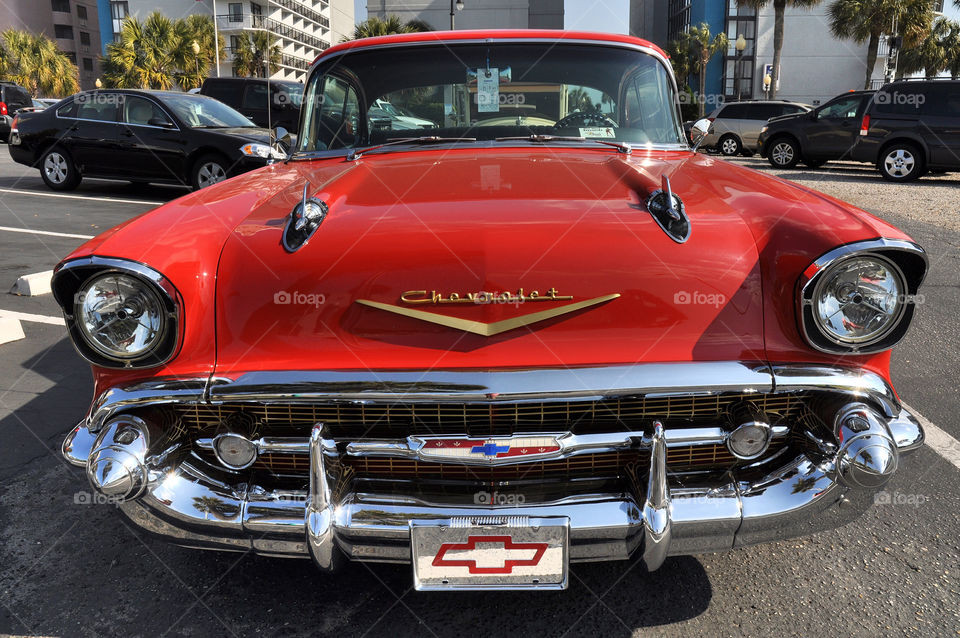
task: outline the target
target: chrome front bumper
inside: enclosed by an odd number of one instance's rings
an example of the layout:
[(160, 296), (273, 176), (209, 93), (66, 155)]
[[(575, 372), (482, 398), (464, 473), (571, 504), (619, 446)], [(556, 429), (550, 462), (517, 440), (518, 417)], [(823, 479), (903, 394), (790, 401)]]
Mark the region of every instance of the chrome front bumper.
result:
[[(410, 563), (410, 521), (438, 522), (456, 517), (497, 516), (568, 517), (571, 561), (625, 560), (641, 549), (648, 568), (657, 568), (666, 556), (719, 551), (798, 536), (838, 527), (857, 518), (873, 501), (874, 488), (849, 480), (847, 465), (840, 456), (816, 462), (804, 454), (785, 460), (766, 476), (744, 480), (735, 471), (703, 484), (667, 473), (664, 460), (669, 437), (658, 427), (650, 437), (638, 432), (633, 444), (651, 451), (644, 494), (590, 493), (516, 506), (454, 505), (407, 496), (349, 491), (335, 496), (325, 468), (338, 449), (318, 424), (308, 442), (311, 463), (310, 490), (290, 491), (267, 490), (255, 485), (226, 483), (210, 476), (194, 458), (170, 449), (146, 458), (143, 491), (119, 505), (142, 528), (188, 547), (255, 552), (275, 556), (312, 557), (321, 568), (332, 568), (340, 552), (355, 560)], [(774, 386), (835, 391), (868, 407), (871, 431), (892, 445), (894, 470), (897, 456), (922, 446), (923, 430), (881, 379), (869, 373), (794, 367), (756, 369), (729, 363), (724, 371), (733, 373), (714, 391), (772, 391)], [(174, 388), (167, 383), (163, 388), (113, 390), (64, 441), (64, 456), (72, 463), (86, 467), (102, 424), (131, 407), (175, 400), (216, 400), (217, 386)], [(492, 378), (488, 384), (456, 385), (446, 378), (442, 385), (451, 396), (497, 397), (486, 391), (507, 380)], [(265, 401), (267, 384), (222, 388), (221, 395)], [(687, 368), (679, 370), (697, 392), (710, 390), (706, 377), (717, 370)], [(331, 386), (312, 385), (283, 392), (282, 398), (329, 396)], [(610, 396), (591, 387), (565, 387), (560, 382), (549, 395)], [(383, 389), (337, 383), (338, 396), (369, 397)], [(402, 399), (437, 400), (439, 394), (407, 387)], [(619, 375), (619, 392), (638, 392), (637, 376)], [(665, 375), (655, 371), (660, 391), (677, 391), (679, 387), (664, 388), (677, 374)], [(514, 396), (529, 389), (522, 384), (512, 386)], [(604, 381), (612, 380), (610, 368), (603, 369)], [(545, 396), (546, 388), (525, 395)], [(530, 376), (541, 386), (544, 375)]]

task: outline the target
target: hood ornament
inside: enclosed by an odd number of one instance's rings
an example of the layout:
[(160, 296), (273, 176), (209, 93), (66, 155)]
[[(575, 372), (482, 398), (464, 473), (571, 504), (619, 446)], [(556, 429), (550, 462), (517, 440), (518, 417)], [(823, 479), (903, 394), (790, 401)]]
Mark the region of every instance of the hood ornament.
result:
[(324, 202), (312, 197), (307, 198), (309, 183), (305, 183), (303, 190), (302, 198), (290, 214), (282, 235), (282, 245), (288, 252), (293, 253), (305, 245), (323, 221), (328, 213), (328, 207)]
[(689, 237), (691, 232), (690, 220), (686, 214), (684, 205), (679, 196), (673, 194), (668, 176), (664, 175), (662, 179), (662, 188), (655, 191), (651, 194), (646, 203), (647, 209), (664, 232), (677, 243), (685, 243)]

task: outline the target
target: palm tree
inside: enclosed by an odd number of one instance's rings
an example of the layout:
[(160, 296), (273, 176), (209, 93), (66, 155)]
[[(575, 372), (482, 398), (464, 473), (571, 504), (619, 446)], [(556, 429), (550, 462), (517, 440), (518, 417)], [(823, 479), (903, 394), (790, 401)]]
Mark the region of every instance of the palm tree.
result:
[(726, 34), (719, 33), (711, 39), (710, 29), (708, 23), (702, 23), (698, 26), (691, 26), (688, 33), (690, 50), (692, 54), (690, 58), (691, 68), (694, 72), (699, 73), (698, 98), (698, 109), (699, 117), (703, 119), (705, 112), (706, 92), (705, 88), (707, 67), (710, 60), (716, 53), (727, 50), (729, 43)]
[(948, 47), (955, 46), (956, 42), (949, 42), (948, 39), (955, 31), (956, 24), (944, 18), (938, 18), (934, 22), (928, 37), (924, 38), (917, 46), (906, 48), (899, 54), (897, 73), (905, 75), (923, 71), (926, 79), (935, 78), (940, 72), (948, 68), (950, 61), (950, 51)]
[(932, 0), (834, 0), (829, 9), (831, 31), (835, 37), (842, 39), (852, 39), (858, 44), (868, 43), (864, 88), (869, 90), (872, 76), (876, 63), (881, 35), (890, 31), (893, 24), (897, 23), (899, 33), (903, 38), (904, 49), (918, 45), (930, 28), (933, 19)]
[[(104, 81), (107, 87), (129, 88), (171, 89), (177, 83), (183, 88), (200, 86), (215, 58), (213, 19), (207, 16), (193, 15), (181, 20), (173, 20), (158, 12), (153, 12), (142, 22), (132, 16), (125, 19), (122, 25), (119, 39), (107, 46), (107, 54), (104, 60)], [(197, 42), (200, 50), (195, 55), (192, 48), (193, 42)], [(224, 48), (221, 37), (220, 46), (222, 60)]]
[[(950, 72), (952, 80), (960, 79), (960, 23), (952, 22), (949, 34), (943, 39), (943, 46), (947, 52), (946, 63), (946, 70)], [(960, 0), (957, 0), (958, 6), (960, 6)]]
[(353, 37), (345, 37), (340, 41), (346, 41), (371, 37), (416, 32), (433, 31), (430, 25), (421, 20), (414, 20), (404, 23), (397, 15), (389, 15), (384, 19), (372, 16), (355, 26)]
[(236, 48), (233, 59), (233, 64), (235, 71), (238, 76), (268, 77), (277, 71), (282, 57), (282, 49), (267, 31), (255, 30), (251, 35), (245, 32), (238, 36)]
[(79, 91), (78, 72), (77, 68), (64, 53), (59, 50), (53, 41), (41, 34), (34, 34), (24, 31), (10, 29), (3, 32), (0, 59), (0, 77), (17, 83), (24, 87), (35, 97), (42, 95), (46, 96), (63, 97)]
[[(821, 0), (772, 0), (775, 13), (774, 32), (774, 54), (772, 67), (771, 82), (768, 96), (770, 100), (775, 99), (778, 85), (784, 38), (784, 19), (786, 6), (808, 8), (819, 4)], [(769, 0), (738, 0), (738, 6), (749, 7), (759, 11), (767, 5)]]

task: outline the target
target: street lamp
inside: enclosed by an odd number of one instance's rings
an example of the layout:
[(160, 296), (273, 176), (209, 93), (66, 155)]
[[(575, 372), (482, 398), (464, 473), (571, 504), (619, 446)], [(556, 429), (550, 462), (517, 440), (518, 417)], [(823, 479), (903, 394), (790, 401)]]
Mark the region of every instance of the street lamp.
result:
[(765, 98), (767, 97), (771, 86), (772, 80), (771, 76), (768, 72), (763, 79), (763, 83)]
[(195, 68), (198, 86), (199, 86), (200, 82), (199, 69), (198, 62), (198, 58), (200, 51), (200, 46), (195, 39), (192, 41), (191, 48), (195, 56)]
[(743, 52), (746, 49), (747, 43), (743, 34), (742, 33), (738, 35), (735, 44), (736, 53), (735, 72), (735, 80), (737, 96), (737, 101), (741, 100), (740, 80), (742, 73), (741, 65)]
[(450, 30), (455, 30), (455, 10), (460, 11), (464, 10), (464, 2), (461, 0), (451, 0), (450, 7)]
[(97, 89), (101, 89), (102, 87), (102, 83), (100, 79), (101, 78), (97, 78), (95, 82), (95, 86)]

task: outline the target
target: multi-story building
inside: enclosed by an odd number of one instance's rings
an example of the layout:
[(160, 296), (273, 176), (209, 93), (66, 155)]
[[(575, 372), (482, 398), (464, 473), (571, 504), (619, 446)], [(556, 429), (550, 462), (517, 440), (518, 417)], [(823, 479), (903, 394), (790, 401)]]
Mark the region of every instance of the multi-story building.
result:
[(505, 28), (564, 29), (564, 0), (462, 0), (463, 8), (458, 10), (455, 3), (448, 0), (368, 0), (367, 5), (368, 16), (384, 19), (389, 15), (397, 15), (402, 21), (421, 20), (436, 30), (446, 30), (451, 28), (451, 11), (454, 15), (454, 27), (459, 30)]
[(264, 31), (272, 35), (281, 48), (280, 68), (271, 78), (299, 81), (305, 79), (306, 71), (320, 52), (352, 34), (354, 25), (353, 0), (262, 0), (239, 2), (224, 0), (108, 0), (111, 11), (111, 40), (118, 36), (122, 21), (128, 14), (143, 19), (155, 10), (175, 19), (192, 14), (216, 15), (216, 26), (224, 39), (226, 59), (219, 64), (212, 75), (227, 76), (236, 75), (232, 62), (241, 34)]
[(0, 31), (13, 28), (46, 35), (55, 41), (57, 45), (78, 68), (81, 88), (86, 89), (93, 88), (100, 73), (100, 60), (101, 46), (97, 0), (50, 0), (49, 4), (43, 0), (5, 0), (0, 16)]
[[(740, 99), (759, 99), (765, 96), (764, 79), (773, 62), (774, 10), (770, 2), (760, 11), (739, 7), (736, 0), (631, 0), (631, 33), (664, 46), (691, 26), (706, 23), (713, 34), (726, 32), (730, 43), (727, 51), (714, 57), (708, 65), (705, 85), (701, 90), (695, 77), (690, 79), (691, 86), (710, 103)], [(808, 9), (791, 7), (786, 8), (784, 41), (780, 69), (780, 81), (776, 93), (776, 98), (817, 104), (846, 91), (863, 88), (866, 76), (867, 45), (834, 38), (830, 32), (829, 2)], [(876, 65), (871, 71), (871, 83), (875, 88), (883, 83), (889, 52), (884, 39), (881, 44)], [(960, 10), (941, 4), (937, 8), (953, 19)], [(742, 51), (737, 51), (735, 44), (741, 34), (746, 44)]]

